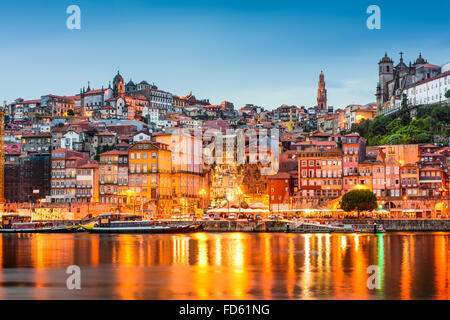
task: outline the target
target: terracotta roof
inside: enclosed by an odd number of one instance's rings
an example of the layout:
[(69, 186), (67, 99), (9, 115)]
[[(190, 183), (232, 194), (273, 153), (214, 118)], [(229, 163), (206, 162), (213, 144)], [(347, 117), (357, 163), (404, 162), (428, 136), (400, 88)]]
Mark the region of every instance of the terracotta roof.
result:
[(268, 179), (288, 179), (290, 178), (290, 174), (286, 172), (278, 172), (277, 174), (269, 176)]
[(97, 162), (96, 161), (92, 161), (77, 167), (78, 168), (98, 168), (99, 166)]
[(106, 89), (99, 89), (95, 90), (92, 90), (85, 93), (83, 94), (86, 95), (92, 95), (103, 94)]
[(442, 77), (448, 76), (450, 75), (450, 71), (446, 71), (448, 72), (441, 73), (433, 77), (426, 79), (422, 80), (411, 85), (405, 88), (406, 89), (408, 89), (416, 86), (433, 80), (438, 79)]
[(23, 135), (22, 138), (50, 138), (51, 136), (51, 134), (49, 133), (27, 133)]
[(429, 64), (425, 64), (421, 65), (415, 69), (426, 68), (440, 68), (440, 66)]
[(430, 144), (426, 144), (424, 145), (419, 145), (419, 148), (439, 148), (441, 147), (434, 145)]
[(100, 154), (100, 156), (117, 155), (128, 155), (128, 152), (127, 151), (111, 150), (112, 151), (105, 152)]
[(336, 146), (336, 142), (332, 141), (315, 141), (309, 140), (311, 141), (304, 141), (295, 143), (295, 145), (308, 146), (306, 145), (328, 146)]
[(102, 136), (113, 136), (114, 134), (108, 131), (102, 131), (98, 133), (97, 134), (97, 135)]

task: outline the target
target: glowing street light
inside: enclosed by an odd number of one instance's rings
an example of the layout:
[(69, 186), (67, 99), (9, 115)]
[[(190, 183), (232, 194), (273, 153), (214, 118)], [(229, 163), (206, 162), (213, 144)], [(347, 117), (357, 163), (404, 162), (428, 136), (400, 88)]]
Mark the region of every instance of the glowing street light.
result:
[(203, 187), (199, 192), (199, 194), (202, 200), (202, 209), (204, 209), (205, 205), (204, 203), (205, 197), (207, 193), (205, 189)]
[(239, 217), (241, 213), (241, 196), (243, 193), (243, 192), (239, 186), (237, 192), (237, 193), (239, 197), (239, 202), (238, 206), (239, 210)]
[(360, 184), (356, 184), (353, 189), (360, 190), (368, 190), (369, 188), (368, 186)]

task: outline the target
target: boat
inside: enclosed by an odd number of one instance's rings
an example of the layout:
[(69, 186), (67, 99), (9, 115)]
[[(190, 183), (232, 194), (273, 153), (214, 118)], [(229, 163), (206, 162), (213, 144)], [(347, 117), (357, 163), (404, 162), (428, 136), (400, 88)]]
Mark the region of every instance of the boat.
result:
[(353, 224), (331, 223), (325, 224), (321, 224), (318, 222), (312, 222), (300, 221), (302, 222), (293, 223), (287, 225), (286, 232), (295, 233), (384, 233), (385, 231), (382, 224), (372, 224), (367, 223)]
[(203, 231), (203, 224), (189, 223), (178, 225), (170, 225), (170, 224), (157, 221), (148, 221), (144, 220), (140, 217), (114, 213), (114, 214), (109, 213), (99, 215), (98, 222), (94, 225), (81, 226), (90, 233), (100, 233), (123, 234), (152, 234), (175, 233), (188, 233)]
[(286, 232), (295, 233), (353, 233), (354, 231), (352, 225), (341, 225), (325, 224), (306, 222), (300, 222), (293, 224), (288, 224), (287, 227)]
[(2, 217), (2, 222), (0, 228), (0, 233), (70, 233), (82, 231), (78, 225), (65, 226), (63, 225), (56, 225), (52, 222), (31, 222), (31, 217), (26, 217), (15, 215), (6, 215)]

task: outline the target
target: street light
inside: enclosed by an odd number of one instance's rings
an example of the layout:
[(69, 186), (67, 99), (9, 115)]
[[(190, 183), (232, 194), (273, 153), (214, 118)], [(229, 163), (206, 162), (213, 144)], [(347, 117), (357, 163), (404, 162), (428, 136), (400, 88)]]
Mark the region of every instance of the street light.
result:
[(241, 196), (243, 193), (240, 187), (238, 187), (237, 193), (239, 197), (239, 202), (238, 206), (239, 208), (239, 212), (238, 219), (241, 213)]
[(204, 204), (204, 198), (206, 195), (206, 190), (202, 188), (199, 192), (199, 194), (202, 200), (202, 209), (204, 210), (205, 205)]

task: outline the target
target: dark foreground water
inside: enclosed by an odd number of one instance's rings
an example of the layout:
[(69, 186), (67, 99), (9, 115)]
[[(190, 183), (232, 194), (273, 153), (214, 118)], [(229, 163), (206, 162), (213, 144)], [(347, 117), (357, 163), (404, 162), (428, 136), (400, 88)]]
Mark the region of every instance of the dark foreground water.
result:
[[(97, 235), (84, 234), (44, 234), (0, 235), (0, 299), (450, 299), (450, 233), (400, 233), (379, 235), (335, 234), (296, 234), (202, 233), (186, 235)], [(66, 268), (71, 265), (79, 265), (81, 272), (81, 290), (68, 290), (66, 283), (67, 279)], [(366, 269), (371, 265), (378, 265), (379, 289), (368, 289), (367, 280), (369, 276)]]

